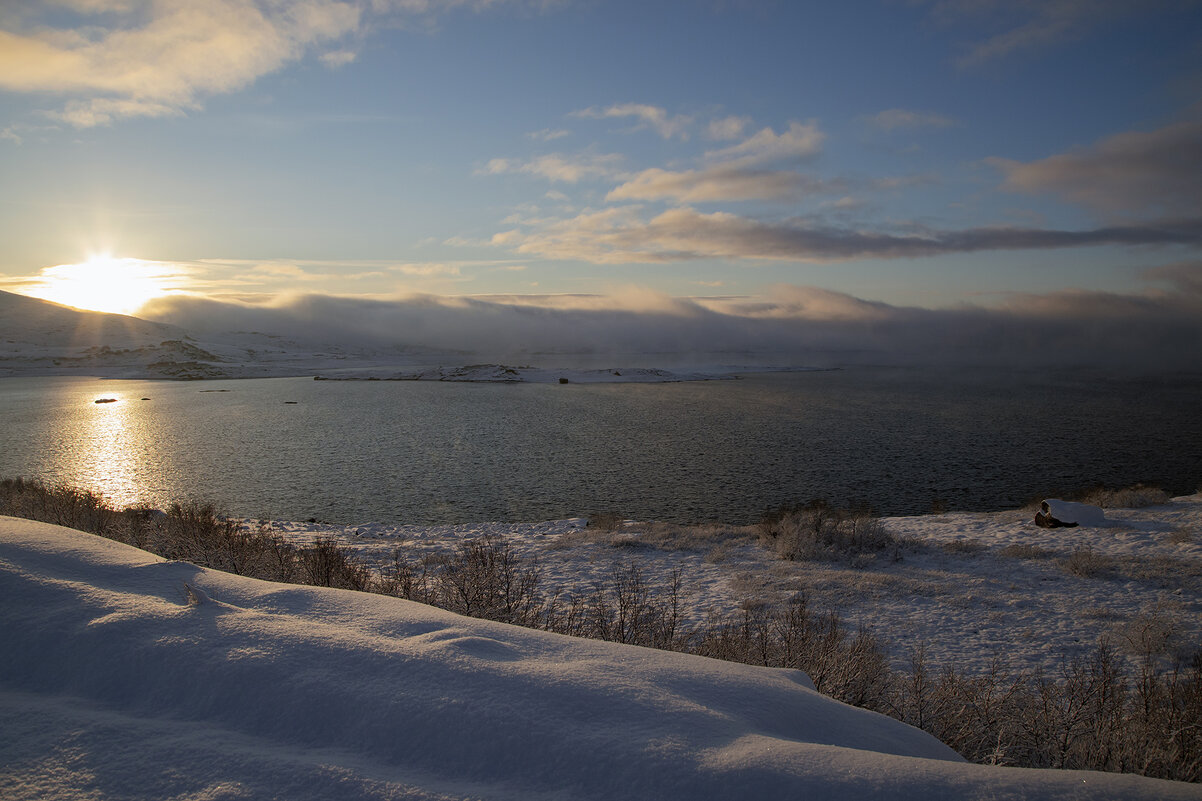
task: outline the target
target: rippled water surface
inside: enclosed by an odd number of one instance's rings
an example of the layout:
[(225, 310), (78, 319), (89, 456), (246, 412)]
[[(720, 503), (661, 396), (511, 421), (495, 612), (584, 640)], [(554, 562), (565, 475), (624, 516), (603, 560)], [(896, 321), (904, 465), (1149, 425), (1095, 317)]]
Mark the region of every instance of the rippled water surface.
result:
[(770, 506), (822, 497), (838, 503), (864, 503), (885, 514), (923, 513), (937, 501), (951, 509), (992, 510), (1091, 485), (1157, 482), (1176, 492), (1194, 491), (1202, 478), (1202, 383), (1196, 377), (1164, 381), (893, 369), (752, 375), (739, 380), (655, 385), (508, 385), (408, 382), (345, 382), (279, 379), (177, 383), (70, 378), (0, 379), (0, 476), (30, 476), (99, 490), (117, 503), (162, 505), (180, 499), (208, 499), (232, 514), (340, 522), (456, 522), (551, 519), (608, 510), (639, 519), (752, 521)]

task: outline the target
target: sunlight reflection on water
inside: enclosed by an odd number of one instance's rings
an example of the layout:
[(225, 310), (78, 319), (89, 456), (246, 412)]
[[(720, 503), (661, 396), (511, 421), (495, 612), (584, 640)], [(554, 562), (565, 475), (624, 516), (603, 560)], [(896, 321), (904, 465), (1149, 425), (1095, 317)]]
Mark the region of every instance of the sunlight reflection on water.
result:
[(1196, 414), (1197, 382), (1154, 387), (1138, 382), (1015, 380), (1014, 375), (936, 375), (880, 370), (760, 376), (737, 381), (651, 385), (493, 385), (414, 382), (316, 382), (306, 379), (182, 382), (119, 381), (72, 378), (0, 378), (0, 477), (23, 476), (93, 489), (122, 505), (208, 499), (232, 514), (347, 523), (529, 521), (611, 512), (642, 519), (754, 522), (770, 506), (822, 497), (835, 503), (863, 503), (884, 514), (923, 514), (936, 498), (952, 509), (987, 510), (1019, 506), (1037, 493), (1071, 491), (1097, 482), (1117, 485), (1149, 480), (1192, 493), (1202, 475), (1202, 417)]
[(69, 460), (63, 469), (78, 476), (85, 485), (96, 489), (112, 502), (120, 506), (127, 506), (137, 504), (140, 496), (136, 455), (141, 449), (136, 446), (143, 438), (140, 429), (141, 418), (130, 410), (131, 400), (123, 393), (106, 393), (92, 403), (93, 408), (85, 415), (82, 429), (74, 438), (77, 447), (67, 450)]

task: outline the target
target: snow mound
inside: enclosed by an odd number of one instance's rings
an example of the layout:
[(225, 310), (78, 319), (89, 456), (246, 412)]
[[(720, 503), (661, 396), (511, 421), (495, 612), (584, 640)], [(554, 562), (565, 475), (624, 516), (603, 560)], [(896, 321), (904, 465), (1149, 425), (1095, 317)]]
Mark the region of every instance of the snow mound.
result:
[(752, 798), (1199, 798), (1196, 786), (1119, 775), (992, 768), (966, 764), (933, 737), (891, 719), (840, 704), (813, 691), (799, 671), (759, 668), (678, 654), (576, 639), (476, 620), (396, 599), (337, 590), (277, 585), (163, 560), (128, 546), (52, 525), (0, 517), (0, 796), (7, 798), (274, 798), (703, 799)]
[(1104, 526), (1108, 523), (1104, 510), (1097, 506), (1081, 503), (1065, 501), (1057, 499), (1046, 499), (1041, 502), (1041, 508), (1043, 512), (1062, 523), (1086, 526)]

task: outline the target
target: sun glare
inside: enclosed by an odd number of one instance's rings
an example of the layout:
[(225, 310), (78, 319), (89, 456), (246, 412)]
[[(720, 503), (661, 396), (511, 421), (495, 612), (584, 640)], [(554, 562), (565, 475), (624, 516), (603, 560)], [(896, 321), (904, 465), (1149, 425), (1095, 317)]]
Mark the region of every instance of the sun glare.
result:
[(42, 271), (39, 284), (31, 288), (27, 294), (57, 303), (85, 310), (126, 314), (133, 313), (150, 299), (171, 293), (172, 272), (163, 264), (128, 258), (119, 258), (104, 255), (93, 257), (83, 263), (62, 265), (46, 268)]

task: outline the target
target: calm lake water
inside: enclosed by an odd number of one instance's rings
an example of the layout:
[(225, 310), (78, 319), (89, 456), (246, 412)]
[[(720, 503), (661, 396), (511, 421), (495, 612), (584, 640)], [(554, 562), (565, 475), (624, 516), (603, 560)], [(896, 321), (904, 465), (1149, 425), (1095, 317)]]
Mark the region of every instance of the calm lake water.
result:
[(986, 372), (867, 368), (842, 371), (752, 375), (739, 380), (655, 385), (507, 385), (419, 382), (318, 382), (302, 378), (191, 382), (160, 382), (65, 378), (0, 378), (0, 476), (26, 476), (98, 490), (119, 504), (165, 505), (173, 500), (209, 500), (230, 514), (340, 523), (530, 521), (612, 512), (639, 519), (751, 522), (772, 506), (822, 497), (837, 503), (863, 503), (883, 514), (924, 513), (937, 501), (952, 509), (995, 510), (1097, 484), (1157, 483), (1176, 493), (1193, 492), (1202, 480), (1202, 379), (1191, 377), (1162, 381)]

